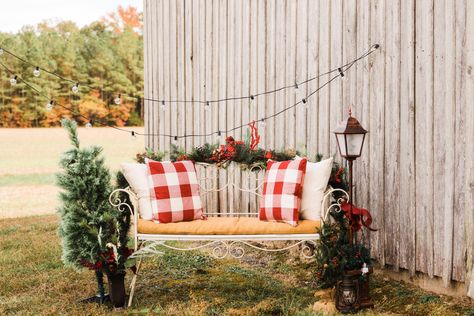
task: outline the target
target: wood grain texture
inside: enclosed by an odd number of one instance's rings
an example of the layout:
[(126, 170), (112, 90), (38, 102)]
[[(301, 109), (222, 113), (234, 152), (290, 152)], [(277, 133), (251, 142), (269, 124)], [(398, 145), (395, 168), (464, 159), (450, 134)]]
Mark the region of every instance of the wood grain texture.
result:
[[(216, 0), (144, 0), (144, 27), (145, 97), (158, 99), (209, 100), (254, 94), (278, 88), (322, 74), (361, 55), (373, 44), (380, 43), (381, 49), (349, 70), (346, 75), (310, 98), (307, 107), (299, 106), (259, 126), (262, 148), (297, 148), (313, 159), (318, 152), (326, 157), (334, 155), (340, 161), (332, 131), (352, 105), (354, 114), (369, 132), (361, 158), (355, 161), (356, 205), (370, 209), (377, 231), (362, 239), (371, 247), (373, 256), (382, 264), (398, 269), (408, 269), (413, 276), (418, 271), (443, 278), (446, 286), (453, 280), (470, 282), (472, 276), (473, 238), (473, 138), (473, 41), (474, 4), (466, 0), (395, 0), (284, 0), (280, 1)], [(164, 112), (156, 102), (145, 101), (146, 145), (169, 153), (173, 139), (152, 134), (216, 133), (210, 136), (179, 139), (179, 145), (187, 149), (207, 142), (224, 144), (225, 132), (218, 136), (217, 132), (271, 115), (294, 103), (333, 77), (333, 73), (299, 86), (263, 96), (211, 104), (209, 112), (200, 104), (166, 103)], [(258, 199), (234, 188), (207, 195), (204, 202), (206, 209), (225, 212), (235, 209), (254, 211), (258, 209)], [(203, 168), (199, 172), (207, 175), (209, 187), (224, 184), (230, 178), (245, 187), (255, 186), (258, 177), (231, 165), (231, 173)], [(228, 134), (242, 140), (246, 132), (246, 128)]]
[(400, 77), (405, 79), (400, 81), (400, 183), (404, 184), (399, 186), (400, 202), (400, 215), (399, 219), (400, 231), (400, 246), (399, 250), (400, 262), (400, 267), (408, 270), (413, 277), (416, 271), (416, 204), (415, 195), (416, 191), (415, 180), (415, 60), (414, 56), (415, 34), (415, 7), (414, 0), (408, 1), (401, 1), (401, 24)]
[(371, 6), (370, 11), (371, 17), (370, 34), (372, 43), (377, 43), (381, 45), (380, 50), (376, 55), (370, 56), (369, 80), (370, 88), (369, 103), (370, 101), (370, 115), (369, 122), (371, 131), (367, 140), (370, 144), (370, 159), (369, 174), (370, 180), (369, 187), (371, 198), (370, 209), (374, 217), (374, 226), (379, 230), (370, 235), (371, 241), (371, 249), (375, 258), (383, 265), (385, 265), (385, 249), (384, 245), (385, 235), (385, 215), (384, 202), (385, 198), (384, 183), (385, 168), (384, 163), (384, 124), (385, 102), (385, 91), (384, 86), (380, 86), (380, 83), (385, 81), (385, 56), (387, 48), (385, 38), (385, 3), (382, 1), (370, 1)]
[[(466, 195), (465, 199), (466, 205), (464, 212), (465, 220), (466, 252), (466, 281), (468, 288), (468, 296), (474, 299), (474, 210), (474, 158), (466, 161), (467, 165), (466, 182), (465, 181)], [(473, 71), (474, 63), (474, 22), (472, 18), (469, 18), (466, 25), (467, 34), (466, 35), (466, 62), (467, 66), (465, 71), (466, 81), (466, 100), (474, 100), (474, 75)], [(466, 153), (474, 153), (474, 107), (471, 102), (466, 108), (466, 120), (467, 124), (466, 129)], [(469, 0), (466, 11), (468, 16), (471, 17), (474, 13), (474, 4)]]
[(385, 175), (384, 183), (385, 189), (384, 210), (391, 210), (385, 213), (385, 251), (386, 263), (392, 265), (396, 271), (399, 268), (400, 230), (400, 205), (399, 201), (400, 165), (400, 74), (400, 21), (400, 1), (393, 1), (390, 6), (385, 6), (385, 39), (391, 39), (386, 41), (385, 70), (385, 117), (384, 128), (385, 137), (384, 144), (385, 154), (384, 161)]

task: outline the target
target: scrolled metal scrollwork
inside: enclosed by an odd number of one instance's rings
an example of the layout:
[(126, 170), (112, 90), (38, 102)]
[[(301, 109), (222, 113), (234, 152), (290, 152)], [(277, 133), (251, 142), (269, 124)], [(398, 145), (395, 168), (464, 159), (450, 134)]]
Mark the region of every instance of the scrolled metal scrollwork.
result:
[(119, 193), (125, 193), (129, 195), (131, 197), (133, 193), (126, 189), (115, 189), (109, 196), (109, 203), (114, 207), (121, 212), (125, 212), (127, 211), (131, 213), (129, 214), (133, 214), (133, 207), (128, 204), (121, 199)]
[(217, 259), (223, 259), (229, 256), (238, 259), (242, 258), (246, 253), (244, 245), (245, 246), (261, 251), (270, 252), (279, 252), (286, 251), (297, 246), (302, 245), (300, 251), (302, 256), (306, 258), (313, 258), (315, 255), (315, 249), (317, 245), (316, 241), (310, 240), (301, 240), (287, 246), (280, 248), (268, 248), (253, 244), (249, 242), (241, 240), (228, 241), (224, 240), (218, 240), (214, 241), (206, 242), (197, 246), (189, 247), (184, 248), (166, 244), (166, 241), (145, 241), (142, 245), (131, 257), (138, 257), (142, 256), (147, 257), (162, 254), (164, 253), (157, 249), (161, 247), (179, 251), (192, 251), (210, 247), (212, 256)]

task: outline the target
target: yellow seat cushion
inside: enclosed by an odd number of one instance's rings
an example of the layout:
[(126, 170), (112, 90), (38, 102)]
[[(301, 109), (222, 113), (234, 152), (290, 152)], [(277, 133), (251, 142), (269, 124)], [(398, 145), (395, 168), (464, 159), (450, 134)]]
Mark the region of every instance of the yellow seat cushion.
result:
[(197, 220), (184, 222), (168, 223), (157, 223), (150, 221), (138, 219), (138, 233), (145, 234), (158, 234), (181, 235), (252, 235), (275, 234), (312, 234), (316, 233), (316, 228), (320, 226), (320, 221), (300, 220), (298, 225), (294, 227), (286, 223), (260, 221), (257, 217), (210, 217), (206, 220)]

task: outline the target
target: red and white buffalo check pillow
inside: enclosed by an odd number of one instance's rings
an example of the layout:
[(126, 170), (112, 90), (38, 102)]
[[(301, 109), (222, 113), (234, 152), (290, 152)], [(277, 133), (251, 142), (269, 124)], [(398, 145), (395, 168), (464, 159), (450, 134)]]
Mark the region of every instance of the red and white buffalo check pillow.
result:
[(186, 221), (204, 218), (203, 215), (202, 203), (199, 192), (199, 186), (194, 164), (190, 161), (168, 162), (158, 162), (146, 159), (148, 171), (151, 201), (152, 205), (153, 220), (163, 223)]
[(259, 219), (266, 221), (274, 221), (285, 222), (295, 226), (298, 224), (299, 213), (303, 183), (307, 161), (306, 159), (297, 159), (293, 160), (279, 162), (269, 161), (267, 165), (267, 169), (263, 189), (263, 196), (260, 205)]

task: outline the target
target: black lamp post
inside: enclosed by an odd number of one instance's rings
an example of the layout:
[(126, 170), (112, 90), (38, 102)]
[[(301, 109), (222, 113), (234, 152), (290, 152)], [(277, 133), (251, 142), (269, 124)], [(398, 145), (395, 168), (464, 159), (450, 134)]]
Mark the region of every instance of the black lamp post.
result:
[[(339, 124), (334, 131), (338, 146), (340, 155), (348, 161), (349, 165), (349, 191), (350, 213), (350, 218), (352, 218), (353, 196), (353, 161), (357, 158), (361, 156), (362, 149), (367, 131), (362, 127), (357, 119), (352, 116), (352, 111), (350, 107), (348, 118)], [(350, 242), (352, 245), (352, 223), (350, 223), (349, 236)]]

